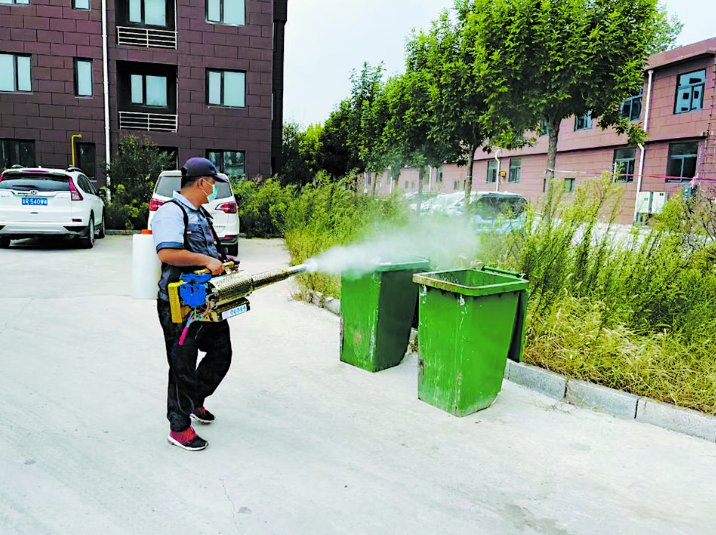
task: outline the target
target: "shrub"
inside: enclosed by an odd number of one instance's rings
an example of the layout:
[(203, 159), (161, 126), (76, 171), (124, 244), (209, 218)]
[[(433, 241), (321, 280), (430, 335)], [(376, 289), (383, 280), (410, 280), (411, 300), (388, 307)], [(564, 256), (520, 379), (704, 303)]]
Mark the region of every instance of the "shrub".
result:
[(295, 186), (282, 187), (277, 180), (271, 179), (260, 185), (255, 181), (244, 179), (233, 183), (234, 191), (242, 196), (239, 206), (239, 215), (242, 231), (248, 237), (260, 237), (264, 238), (281, 236), (286, 213), (293, 202), (295, 191)]

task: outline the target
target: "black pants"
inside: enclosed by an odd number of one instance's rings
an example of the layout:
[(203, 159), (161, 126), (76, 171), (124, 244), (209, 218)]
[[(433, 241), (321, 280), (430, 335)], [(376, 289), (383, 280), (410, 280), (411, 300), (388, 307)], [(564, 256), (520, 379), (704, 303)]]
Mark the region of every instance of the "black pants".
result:
[[(158, 316), (163, 330), (169, 367), (167, 401), (167, 417), (172, 431), (180, 432), (188, 428), (191, 422), (189, 414), (196, 408), (203, 406), (205, 398), (212, 395), (229, 370), (232, 354), (229, 326), (227, 322), (195, 322), (191, 325), (182, 345), (178, 344), (185, 324), (172, 323), (169, 302), (158, 298), (157, 303)], [(198, 353), (201, 349), (206, 354), (197, 368)]]

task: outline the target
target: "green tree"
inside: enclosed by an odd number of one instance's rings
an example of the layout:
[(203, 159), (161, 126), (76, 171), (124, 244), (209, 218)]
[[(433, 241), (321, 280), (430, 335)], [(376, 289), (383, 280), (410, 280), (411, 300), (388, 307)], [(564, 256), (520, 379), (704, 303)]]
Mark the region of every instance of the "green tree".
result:
[(353, 171), (366, 172), (371, 152), (376, 142), (377, 131), (370, 124), (371, 107), (383, 89), (383, 66), (372, 67), (365, 62), (359, 74), (354, 70), (351, 76), (352, 89), (350, 97), (343, 100), (329, 116), (319, 137), (316, 159), (318, 167), (329, 173), (334, 180), (344, 176)]
[(150, 138), (140, 138), (130, 135), (120, 139), (118, 151), (105, 171), (110, 179), (111, 204), (107, 208), (108, 228), (137, 229), (146, 228), (149, 209), (148, 204), (153, 192), (154, 186), (159, 175), (164, 169), (172, 169), (174, 165), (172, 156), (163, 152), (159, 148)]
[(467, 32), (469, 10), (467, 4), (458, 2), (455, 15), (446, 10), (433, 23), (430, 31), (414, 34), (407, 44), (407, 62), (406, 83), (416, 86), (409, 97), (415, 99), (419, 105), (407, 108), (406, 122), (414, 124), (415, 128), (407, 130), (408, 145), (428, 157), (428, 162), (435, 159), (456, 162), (460, 165), (467, 165), (465, 192), (467, 205), (469, 205), (473, 179), (474, 153), (481, 147), (490, 152), (491, 145), (510, 147), (521, 146), (524, 142), (513, 134), (508, 120), (497, 115), (490, 116), (487, 95), (475, 71), (476, 53), (474, 45)]
[[(657, 0), (459, 0), (456, 5), (459, 12), (467, 15), (466, 34), (473, 44), (475, 51), (475, 73), (487, 98), (490, 115), (511, 121), (519, 131), (538, 130), (542, 120), (546, 124), (549, 136), (547, 169), (554, 170), (561, 122), (565, 117), (589, 115), (600, 119), (599, 125), (603, 130), (614, 125), (619, 133), (627, 133), (631, 142), (636, 143), (643, 141), (644, 134), (639, 125), (620, 118), (620, 104), (624, 99), (636, 93), (643, 85), (643, 70), (650, 52), (674, 39), (666, 13), (657, 6)], [(547, 179), (554, 178), (551, 170)]]
[(302, 132), (298, 124), (290, 122), (284, 125), (282, 135), (282, 156), (283, 166), (279, 177), (281, 185), (294, 184), (301, 186), (312, 181), (313, 177), (313, 171), (312, 166), (315, 155), (314, 155), (306, 132)]

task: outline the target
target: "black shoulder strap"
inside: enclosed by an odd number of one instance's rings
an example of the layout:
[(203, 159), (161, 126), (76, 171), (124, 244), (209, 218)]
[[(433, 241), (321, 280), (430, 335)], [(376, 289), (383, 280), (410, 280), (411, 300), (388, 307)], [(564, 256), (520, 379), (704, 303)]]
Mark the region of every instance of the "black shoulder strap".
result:
[(206, 216), (213, 237), (215, 241), (215, 244), (217, 251), (221, 257), (221, 259), (224, 263), (227, 259), (227, 253), (224, 246), (220, 243), (219, 237), (213, 225), (213, 218), (203, 206), (198, 207), (202, 213)]

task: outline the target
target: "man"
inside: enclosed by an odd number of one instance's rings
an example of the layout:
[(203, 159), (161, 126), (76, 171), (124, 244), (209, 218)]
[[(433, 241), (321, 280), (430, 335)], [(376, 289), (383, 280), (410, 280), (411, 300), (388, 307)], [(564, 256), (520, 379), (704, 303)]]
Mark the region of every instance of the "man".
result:
[[(160, 207), (153, 220), (152, 231), (156, 248), (162, 267), (157, 304), (159, 318), (164, 334), (169, 370), (167, 400), (167, 417), (170, 424), (169, 443), (190, 451), (198, 451), (207, 447), (208, 442), (198, 436), (191, 425), (191, 419), (203, 424), (213, 423), (215, 417), (204, 408), (205, 399), (214, 392), (228, 371), (232, 354), (228, 322), (195, 322), (190, 324), (180, 345), (185, 324), (172, 323), (168, 294), (168, 284), (179, 281), (181, 274), (207, 268), (214, 276), (224, 271), (220, 244), (211, 224), (211, 217), (201, 205), (216, 198), (216, 181), (229, 182), (225, 175), (220, 175), (209, 160), (202, 158), (190, 158), (182, 168), (181, 191), (173, 193), (173, 199)], [(199, 350), (207, 353), (197, 368), (197, 359)]]

